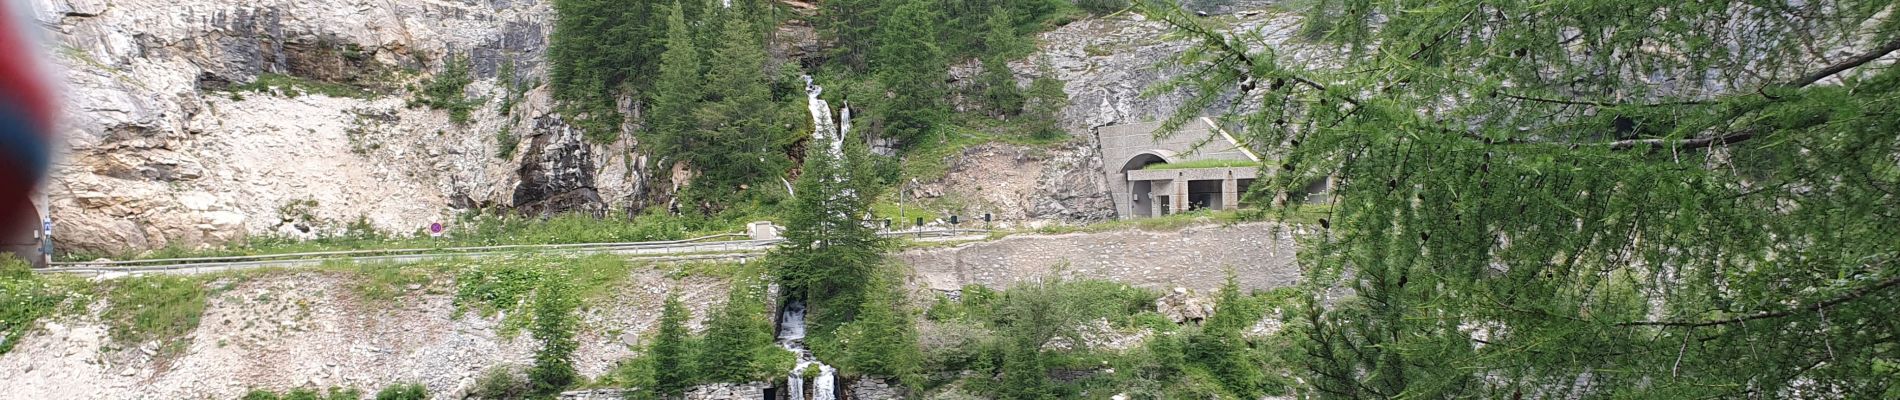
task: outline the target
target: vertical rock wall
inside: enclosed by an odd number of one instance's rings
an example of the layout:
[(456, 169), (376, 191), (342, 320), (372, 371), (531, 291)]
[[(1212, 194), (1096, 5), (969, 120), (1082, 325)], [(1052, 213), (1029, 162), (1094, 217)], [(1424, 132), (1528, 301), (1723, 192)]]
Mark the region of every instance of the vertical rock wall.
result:
[[(386, 231), (409, 233), (471, 207), (523, 206), (539, 212), (606, 209), (608, 204), (635, 204), (645, 189), (636, 158), (619, 156), (635, 150), (631, 143), (589, 144), (555, 115), (545, 85), (545, 50), (553, 16), (549, 1), (531, 0), (398, 1), (376, 0), (31, 0), (67, 90), (62, 138), (67, 148), (46, 188), (58, 245), (62, 251), (127, 252), (170, 246), (196, 247), (263, 233), (313, 238), (360, 220)], [(474, 82), (466, 88), (466, 97), (482, 101), (466, 124), (453, 123), (443, 111), (414, 106), (415, 91), (452, 57), (467, 57)], [(503, 158), (499, 150), (504, 129), (522, 150)], [(257, 80), (300, 83), (252, 92)]]

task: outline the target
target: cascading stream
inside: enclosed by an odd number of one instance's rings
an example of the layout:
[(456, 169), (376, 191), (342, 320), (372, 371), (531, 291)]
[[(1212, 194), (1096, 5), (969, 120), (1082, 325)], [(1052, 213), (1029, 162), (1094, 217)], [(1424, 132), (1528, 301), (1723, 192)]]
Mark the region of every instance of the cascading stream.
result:
[[(790, 400), (836, 400), (836, 369), (817, 360), (804, 344), (806, 307), (802, 300), (789, 300), (780, 314), (777, 339), (778, 345), (797, 354), (797, 363), (786, 379), (788, 396)], [(848, 105), (840, 111), (841, 120), (834, 123), (828, 103), (820, 98), (823, 88), (815, 84), (813, 79), (808, 74), (805, 78), (810, 110), (814, 123), (813, 142), (827, 144), (826, 152), (833, 161), (844, 159), (843, 139), (850, 126), (850, 112)], [(812, 379), (809, 399), (806, 395), (805, 371), (814, 367), (818, 368), (818, 374)], [(853, 196), (851, 192), (844, 192), (841, 196)], [(830, 179), (843, 179), (838, 176)]]
[(795, 353), (798, 361), (795, 367), (790, 371), (786, 383), (789, 400), (806, 400), (804, 373), (807, 369), (815, 366), (819, 369), (819, 373), (812, 382), (810, 400), (835, 400), (835, 369), (817, 360), (804, 345), (806, 308), (801, 300), (791, 300), (785, 307), (780, 316), (777, 341), (780, 346)]

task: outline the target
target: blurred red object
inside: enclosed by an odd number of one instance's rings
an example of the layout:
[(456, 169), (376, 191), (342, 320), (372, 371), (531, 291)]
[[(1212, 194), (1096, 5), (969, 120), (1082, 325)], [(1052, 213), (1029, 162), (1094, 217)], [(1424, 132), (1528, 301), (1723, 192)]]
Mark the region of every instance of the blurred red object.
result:
[(21, 244), (21, 239), (37, 242), (31, 237), (39, 228), (39, 218), (29, 197), (45, 177), (50, 165), (56, 106), (52, 83), (46, 74), (41, 56), (42, 46), (36, 41), (32, 16), (20, 1), (0, 1), (0, 237), (6, 245)]

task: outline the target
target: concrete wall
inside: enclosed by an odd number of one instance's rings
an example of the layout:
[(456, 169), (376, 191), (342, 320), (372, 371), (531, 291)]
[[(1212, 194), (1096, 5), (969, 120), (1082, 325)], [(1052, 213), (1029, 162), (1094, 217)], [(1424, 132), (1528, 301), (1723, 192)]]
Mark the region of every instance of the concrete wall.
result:
[(924, 249), (901, 252), (897, 257), (912, 268), (920, 284), (939, 291), (956, 290), (971, 283), (1000, 289), (1017, 282), (1036, 280), (1055, 275), (1071, 278), (1105, 279), (1160, 290), (1183, 287), (1205, 292), (1219, 288), (1231, 267), (1243, 289), (1270, 289), (1294, 284), (1302, 277), (1296, 263), (1293, 237), (1299, 230), (1274, 223), (1250, 223), (1230, 226), (1208, 225), (1167, 232), (1132, 230), (1111, 232), (1050, 235), (1017, 235), (995, 241), (967, 244), (950, 248)]

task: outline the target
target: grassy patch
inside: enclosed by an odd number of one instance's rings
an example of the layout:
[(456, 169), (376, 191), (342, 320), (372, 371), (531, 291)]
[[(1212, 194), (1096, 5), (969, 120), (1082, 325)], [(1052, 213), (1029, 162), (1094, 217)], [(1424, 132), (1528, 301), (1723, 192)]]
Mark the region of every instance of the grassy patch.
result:
[(183, 350), (189, 342), (182, 340), (199, 325), (210, 289), (206, 287), (206, 278), (199, 276), (143, 276), (123, 279), (112, 284), (106, 297), (110, 302), (100, 317), (110, 328), (110, 337), (123, 346), (138, 346), (157, 340), (160, 354), (168, 354)]
[(1263, 167), (1263, 163), (1246, 160), (1204, 159), (1177, 163), (1168, 163), (1152, 164), (1144, 167), (1143, 170), (1167, 170), (1182, 169), (1215, 168), (1251, 167), (1256, 168)]
[(485, 317), (503, 315), (502, 334), (512, 335), (529, 326), (533, 317), (527, 310), (540, 289), (547, 286), (547, 280), (562, 280), (559, 286), (567, 288), (577, 300), (584, 302), (602, 299), (613, 293), (630, 275), (636, 264), (618, 256), (605, 254), (579, 257), (523, 255), (459, 262), (451, 268), (457, 272), (455, 302), (458, 313), (472, 310)]
[(1003, 143), (1038, 148), (1044, 148), (1068, 142), (1075, 138), (1065, 135), (1052, 136), (1028, 134), (1029, 122), (1026, 117), (1005, 121), (982, 117), (969, 116), (956, 123), (938, 127), (936, 131), (920, 139), (906, 151), (900, 170), (903, 178), (924, 181), (935, 180), (944, 176), (948, 169), (949, 161), (961, 155), (964, 150), (976, 146), (993, 143)]
[(393, 300), (402, 296), (410, 285), (430, 286), (435, 280), (436, 276), (445, 274), (454, 264), (447, 262), (428, 262), (413, 264), (369, 263), (360, 264), (347, 262), (335, 261), (323, 263), (322, 269), (341, 272), (357, 277), (350, 286), (354, 291), (365, 299), (378, 302)]
[[(421, 226), (407, 237), (379, 232), (365, 225), (309, 240), (266, 235), (256, 236), (218, 248), (200, 249), (169, 247), (133, 254), (108, 254), (84, 252), (68, 252), (60, 254), (61, 261), (87, 261), (100, 258), (125, 259), (144, 259), (265, 255), (310, 252), (391, 249), (436, 249), (456, 247), (507, 245), (593, 243), (673, 240), (740, 231), (742, 222), (653, 214), (632, 220), (600, 219), (579, 215), (565, 215), (544, 219), (504, 216), (500, 217), (470, 216), (448, 223), (444, 237), (430, 237)], [(336, 225), (334, 221), (312, 222), (317, 226)]]
[[(326, 392), (321, 392), (312, 388), (296, 388), (282, 394), (273, 391), (262, 389), (252, 389), (239, 399), (244, 400), (358, 400), (363, 397), (363, 393), (360, 389), (350, 388), (332, 387)], [(382, 399), (379, 395), (378, 400)]]
[(31, 272), (26, 263), (6, 254), (0, 254), (0, 355), (4, 355), (42, 318), (65, 312), (75, 312), (83, 309), (89, 298), (82, 289), (88, 284), (84, 280), (73, 277), (59, 276), (41, 276)]
[(289, 75), (270, 73), (259, 74), (253, 81), (229, 87), (231, 92), (241, 92), (271, 93), (275, 91), (283, 93), (285, 96), (294, 97), (307, 94), (319, 94), (331, 97), (365, 99), (373, 97), (374, 93), (365, 89), (345, 84), (323, 82)]

